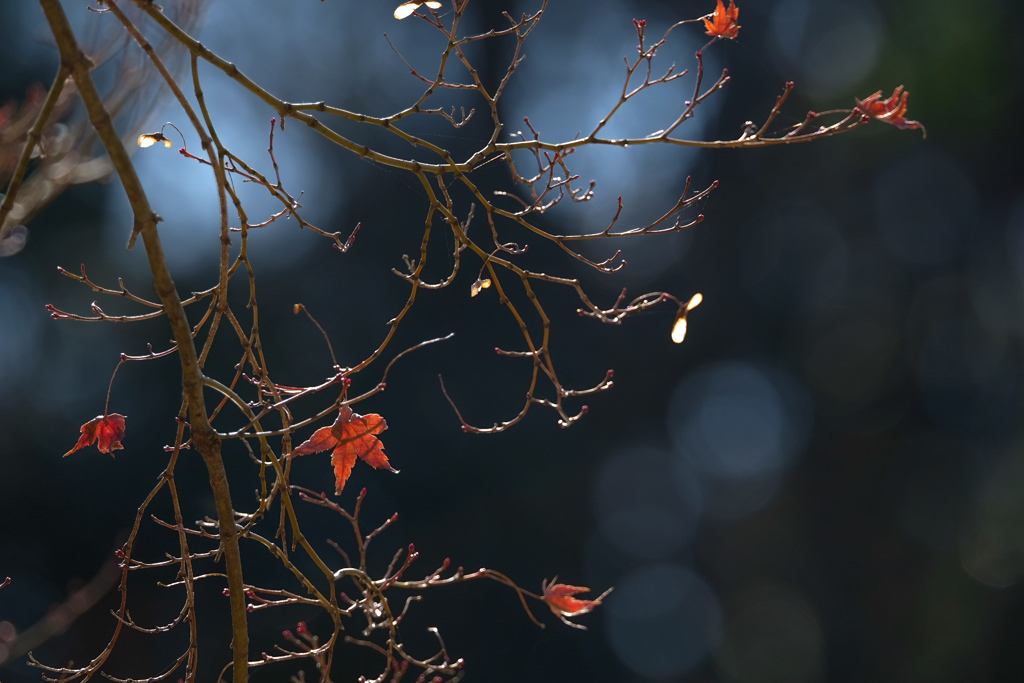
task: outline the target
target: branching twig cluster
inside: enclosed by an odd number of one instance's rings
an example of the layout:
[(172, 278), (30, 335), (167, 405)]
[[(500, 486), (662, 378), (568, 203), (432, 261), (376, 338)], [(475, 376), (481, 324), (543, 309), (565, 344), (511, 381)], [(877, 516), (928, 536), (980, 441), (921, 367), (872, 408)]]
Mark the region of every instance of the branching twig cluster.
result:
[[(551, 245), (601, 274), (613, 274), (627, 265), (619, 249), (601, 259), (588, 258), (576, 247), (582, 241), (630, 238), (685, 231), (704, 219), (688, 212), (717, 187), (717, 181), (695, 191), (688, 177), (677, 199), (645, 226), (619, 226), (623, 200), (605, 226), (583, 234), (558, 234), (542, 222), (544, 214), (566, 199), (586, 203), (595, 195), (596, 183), (573, 173), (573, 154), (582, 147), (664, 144), (705, 148), (750, 148), (815, 140), (856, 128), (868, 119), (857, 109), (829, 112), (830, 125), (817, 125), (823, 114), (810, 113), (799, 125), (778, 132), (773, 126), (793, 84), (789, 83), (760, 126), (749, 122), (739, 138), (701, 142), (680, 137), (680, 129), (703, 102), (730, 83), (728, 72), (705, 79), (704, 53), (721, 35), (696, 52), (694, 71), (658, 66), (656, 56), (674, 31), (701, 18), (677, 22), (652, 44), (646, 35), (646, 21), (635, 20), (637, 55), (626, 60), (621, 94), (588, 133), (563, 142), (547, 140), (526, 118), (528, 134), (508, 134), (498, 105), (524, 57), (526, 43), (548, 6), (518, 18), (505, 14), (506, 25), (478, 34), (462, 34), (462, 21), (473, 3), (453, 0), (449, 10), (421, 6), (416, 16), (446, 40), (432, 76), (406, 62), (412, 76), (424, 85), (424, 92), (403, 110), (378, 118), (322, 102), (287, 103), (188, 34), (189, 28), (149, 0), (101, 0), (98, 19), (117, 27), (184, 111), (187, 121), (167, 124), (142, 135), (139, 143), (171, 145), (168, 124), (184, 141), (179, 154), (209, 169), (219, 197), (220, 264), (208, 287), (181, 299), (167, 270), (153, 211), (111, 116), (118, 106), (117, 97), (102, 97), (91, 80), (91, 61), (80, 46), (57, 0), (40, 0), (61, 53), (62, 64), (27, 136), (1, 210), (0, 226), (10, 214), (30, 160), (40, 150), (46, 152), (51, 119), (65, 106), (73, 84), (120, 179), (136, 218), (129, 238), (130, 247), (141, 234), (152, 270), (157, 300), (131, 293), (119, 278), (115, 288), (82, 273), (60, 272), (95, 292), (124, 300), (142, 312), (119, 316), (107, 314), (96, 302), (87, 314), (49, 308), (52, 318), (116, 323), (166, 317), (175, 339), (167, 349), (120, 357), (118, 365), (177, 354), (183, 370), (183, 396), (166, 468), (142, 503), (119, 558), (121, 603), (108, 647), (83, 666), (52, 666), (32, 659), (50, 681), (85, 681), (101, 671), (113, 681), (120, 679), (103, 669), (125, 628), (155, 634), (186, 629), (189, 641), (179, 657), (146, 681), (196, 679), (199, 647), (195, 590), (199, 581), (223, 582), (232, 609), (233, 659), (223, 670), (243, 682), (249, 669), (311, 661), (321, 681), (330, 681), (338, 647), (343, 643), (369, 648), (384, 659), (376, 680), (455, 680), (462, 675), (463, 660), (451, 658), (439, 633), (436, 650), (426, 655), (410, 652), (401, 637), (402, 624), (423, 590), (484, 577), (505, 584), (519, 595), (528, 616), (539, 624), (527, 599), (550, 603), (546, 587), (544, 596), (531, 593), (493, 569), (451, 571), (448, 561), (420, 578), (409, 578), (417, 553), (412, 545), (395, 553), (383, 576), (371, 575), (367, 564), (368, 547), (395, 519), (366, 532), (359, 518), (365, 490), (351, 512), (326, 496), (291, 484), (293, 433), (384, 389), (391, 366), (413, 351), (449, 337), (429, 339), (399, 351), (393, 348), (396, 333), (422, 293), (453, 285), (461, 266), (469, 260), (479, 273), (469, 295), (495, 296), (521, 332), (522, 347), (495, 353), (525, 360), (530, 368), (525, 399), (518, 412), (488, 427), (471, 425), (441, 381), (441, 388), (466, 432), (500, 433), (523, 419), (535, 404), (554, 410), (560, 425), (569, 426), (588, 411), (576, 400), (612, 387), (612, 370), (588, 388), (574, 390), (559, 379), (551, 333), (551, 316), (533, 287), (540, 281), (567, 288), (578, 298), (580, 315), (608, 324), (662, 304), (676, 305), (674, 339), (701, 298), (679, 298), (664, 291), (629, 298), (625, 290), (609, 307), (595, 303), (579, 279), (529, 269), (523, 255)], [(284, 218), (328, 239), (336, 250), (351, 253), (360, 226), (342, 232), (327, 232), (302, 218), (302, 194), (287, 190), (275, 154), (275, 132), (291, 118), (360, 158), (412, 174), (426, 195), (419, 252), (394, 272), (410, 286), (405, 303), (387, 321), (387, 328), (370, 354), (362, 358), (337, 358), (327, 335), (302, 304), (295, 304), (324, 334), (333, 364), (311, 387), (277, 383), (263, 350), (254, 266), (247, 251), (258, 229)], [(222, 72), (277, 114), (269, 122), (268, 173), (224, 146), (202, 89), (209, 68)], [(692, 80), (692, 93), (675, 119), (639, 138), (606, 138), (606, 126), (636, 95)], [(435, 116), (459, 129), (478, 114), (440, 101), (448, 93), (471, 94), (490, 121), (490, 137), (465, 159), (406, 129), (406, 119)], [(134, 621), (128, 608), (129, 577), (141, 570), (173, 569), (175, 577), (164, 585), (185, 592), (179, 614), (163, 626)], [(329, 627), (315, 629), (301, 622), (274, 652), (250, 659), (248, 650), (248, 615), (287, 606), (316, 607)], [(204, 458), (217, 503), (217, 518), (187, 523), (174, 472), (186, 449), (193, 448)], [(336, 512), (355, 534), (355, 554), (337, 544), (338, 558), (325, 559), (303, 533), (296, 501)], [(231, 438), (246, 446), (259, 480), (254, 503), (247, 511), (230, 499), (220, 444)], [(294, 587), (257, 586), (243, 579), (240, 545), (251, 546), (292, 574)], [(469, 45), (480, 41), (505, 41), (511, 45), (507, 66), (495, 80), (481, 76), (468, 56)], [(343, 135), (325, 122), (331, 117), (386, 132), (407, 154), (390, 154)], [(176, 551), (162, 559), (141, 559), (135, 550), (143, 525), (149, 520), (178, 539)], [(250, 218), (238, 191), (238, 183), (260, 186), (280, 205), (278, 212)], [(226, 334), (237, 343), (237, 363), (228, 371), (207, 366), (215, 339)], [(443, 237), (453, 245), (447, 275), (431, 281), (426, 269), (432, 253), (428, 246)], [(508, 186), (494, 190), (483, 186), (476, 171), (491, 163), (507, 168)], [(171, 47), (188, 54), (188, 78), (180, 78), (166, 58)], [(297, 398), (321, 396), (320, 408), (309, 415), (292, 412)], [(240, 413), (245, 426), (217, 429), (223, 410)], [(245, 308), (231, 306), (230, 287), (241, 287), (248, 294)], [(169, 500), (172, 519), (152, 513), (158, 500)], [(218, 405), (207, 408), (204, 389), (218, 393)], [(199, 308), (190, 324), (185, 308)], [(564, 601), (559, 617), (573, 613)]]

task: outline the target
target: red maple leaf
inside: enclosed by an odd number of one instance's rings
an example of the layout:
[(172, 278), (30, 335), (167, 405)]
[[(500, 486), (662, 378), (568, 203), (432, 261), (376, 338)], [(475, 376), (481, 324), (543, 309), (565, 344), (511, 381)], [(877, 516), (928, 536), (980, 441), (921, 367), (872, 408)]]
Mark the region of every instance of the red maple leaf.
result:
[(103, 416), (98, 416), (81, 426), (81, 435), (75, 447), (66, 453), (65, 457), (95, 442), (99, 451), (103, 453), (109, 453), (113, 456), (113, 450), (124, 449), (121, 442), (125, 432), (125, 416), (118, 414), (111, 414)]
[(566, 624), (575, 628), (585, 629), (585, 626), (568, 621), (567, 617), (575, 616), (591, 612), (595, 607), (601, 605), (604, 598), (611, 592), (610, 588), (593, 600), (581, 599), (572, 596), (581, 593), (590, 592), (589, 588), (557, 583), (557, 576), (549, 585), (546, 580), (542, 581), (542, 592), (544, 601), (555, 615)]
[(906, 119), (904, 115), (908, 107), (908, 92), (904, 92), (903, 86), (897, 86), (890, 97), (882, 100), (882, 92), (879, 90), (864, 100), (855, 99), (856, 109), (866, 116), (894, 125), (901, 129), (922, 129), (922, 134), (926, 136), (926, 130), (920, 122)]
[(384, 469), (397, 473), (396, 469), (392, 468), (383, 450), (383, 445), (376, 435), (387, 429), (386, 421), (378, 414), (361, 415), (354, 413), (350, 407), (344, 405), (339, 412), (339, 416), (333, 425), (319, 429), (310, 438), (292, 451), (290, 456), (296, 456), (320, 452), (333, 448), (332, 461), (336, 479), (336, 494), (340, 494), (358, 457), (375, 468)]
[(736, 22), (738, 18), (739, 10), (735, 5), (734, 0), (730, 0), (729, 8), (727, 10), (721, 0), (718, 0), (716, 8), (711, 19), (704, 18), (707, 35), (717, 38), (719, 37), (733, 39), (738, 35), (738, 31), (741, 27)]

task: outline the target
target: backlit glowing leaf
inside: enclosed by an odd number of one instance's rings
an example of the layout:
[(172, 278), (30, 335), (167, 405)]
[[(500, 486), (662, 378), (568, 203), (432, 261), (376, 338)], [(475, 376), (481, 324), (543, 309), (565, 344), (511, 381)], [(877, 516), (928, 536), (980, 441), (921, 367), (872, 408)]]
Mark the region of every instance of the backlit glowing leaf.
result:
[(477, 279), (471, 286), (471, 297), (475, 297), (479, 294), (481, 290), (489, 288), (492, 284), (492, 280), (484, 278), (486, 279)]
[(738, 18), (739, 10), (734, 4), (734, 0), (731, 0), (727, 10), (721, 0), (718, 0), (716, 8), (711, 19), (704, 18), (706, 30), (706, 34), (715, 38), (725, 38), (734, 39), (738, 34), (738, 30), (741, 28), (736, 22)]
[(142, 148), (147, 148), (153, 145), (157, 142), (162, 142), (166, 148), (171, 148), (172, 142), (161, 133), (157, 132), (158, 133), (143, 134), (138, 136), (138, 145)]
[(920, 129), (925, 137), (927, 131), (920, 122), (906, 119), (905, 114), (907, 110), (909, 93), (904, 91), (903, 86), (897, 86), (889, 98), (883, 100), (881, 91), (877, 91), (863, 101), (855, 98), (856, 109), (866, 116), (894, 125), (901, 129)]
[(81, 426), (81, 435), (75, 447), (66, 453), (65, 457), (95, 442), (99, 451), (113, 455), (114, 450), (124, 449), (121, 442), (125, 432), (125, 416), (118, 414), (110, 414), (105, 416), (98, 416)]
[(441, 8), (441, 3), (434, 0), (429, 0), (425, 2), (414, 1), (404, 3), (394, 10), (394, 17), (400, 20), (412, 15), (420, 6), (425, 5), (429, 8), (435, 10)]
[(611, 588), (592, 600), (580, 599), (573, 596), (579, 593), (590, 592), (589, 588), (557, 583), (557, 576), (549, 585), (546, 580), (542, 581), (542, 593), (544, 601), (555, 615), (566, 624), (575, 628), (586, 629), (585, 626), (568, 621), (567, 617), (572, 617), (591, 612), (595, 607), (601, 605), (604, 598), (611, 592)]
[(685, 311), (678, 315), (674, 323), (671, 333), (671, 338), (674, 343), (679, 344), (683, 342), (685, 338), (687, 330), (687, 323)]
[(319, 429), (307, 440), (291, 452), (291, 457), (333, 449), (332, 458), (336, 481), (336, 494), (340, 494), (349, 476), (357, 458), (378, 469), (386, 469), (395, 473), (399, 472), (391, 466), (384, 452), (382, 443), (376, 435), (387, 429), (386, 421), (378, 414), (359, 415), (353, 412), (350, 407), (344, 406), (340, 409), (339, 416), (333, 425)]

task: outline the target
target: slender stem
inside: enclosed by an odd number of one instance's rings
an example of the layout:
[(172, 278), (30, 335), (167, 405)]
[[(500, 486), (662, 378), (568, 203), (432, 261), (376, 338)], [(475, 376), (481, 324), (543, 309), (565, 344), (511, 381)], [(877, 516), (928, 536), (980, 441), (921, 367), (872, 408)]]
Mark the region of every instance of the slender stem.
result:
[(40, 143), (43, 132), (63, 90), (64, 86), (70, 71), (63, 65), (58, 70), (53, 83), (39, 112), (37, 119), (28, 134), (26, 142), (11, 180), (7, 192), (0, 206), (0, 240), (5, 236), (6, 220), (14, 206), (15, 200), (22, 183), (34, 149)]
[(156, 226), (160, 218), (153, 210), (125, 148), (90, 74), (91, 61), (82, 50), (58, 0), (39, 0), (60, 52), (62, 68), (70, 71), (85, 105), (91, 122), (106, 150), (120, 178), (133, 211), (134, 225), (130, 247), (137, 235), (142, 234), (156, 291), (161, 300), (176, 341), (182, 367), (184, 393), (188, 403), (192, 441), (206, 464), (218, 512), (220, 540), (225, 560), (232, 620), (233, 642), (233, 683), (244, 683), (247, 679), (248, 634), (238, 532), (219, 440), (208, 419), (203, 392), (203, 378), (188, 320), (166, 263)]

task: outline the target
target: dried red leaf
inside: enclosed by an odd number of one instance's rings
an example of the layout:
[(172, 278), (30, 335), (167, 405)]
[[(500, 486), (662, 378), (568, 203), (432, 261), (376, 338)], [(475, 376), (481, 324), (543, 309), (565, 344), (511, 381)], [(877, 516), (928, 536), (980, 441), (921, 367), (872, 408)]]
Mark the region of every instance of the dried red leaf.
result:
[(376, 435), (387, 429), (386, 421), (378, 414), (359, 415), (353, 412), (349, 406), (343, 406), (339, 412), (339, 416), (333, 425), (319, 429), (306, 441), (291, 451), (291, 456), (296, 456), (320, 452), (333, 448), (332, 461), (336, 479), (336, 494), (340, 494), (349, 476), (357, 458), (378, 469), (385, 469), (397, 473), (396, 469), (392, 468), (384, 452), (382, 443)]
[(721, 0), (718, 0), (716, 8), (711, 19), (705, 18), (704, 21), (707, 35), (718, 38), (719, 37), (733, 39), (738, 35), (738, 31), (741, 27), (736, 22), (738, 18), (739, 10), (735, 5), (734, 0), (730, 0), (729, 8), (727, 10)]
[(866, 116), (894, 125), (901, 129), (920, 129), (926, 137), (926, 130), (920, 122), (906, 119), (905, 114), (908, 109), (908, 94), (901, 85), (894, 89), (892, 96), (883, 100), (881, 90), (877, 91), (864, 100), (855, 99), (856, 109)]
[(597, 606), (601, 605), (604, 598), (611, 592), (610, 588), (593, 600), (580, 599), (573, 596), (577, 594), (589, 592), (589, 588), (557, 583), (557, 576), (549, 585), (546, 580), (542, 581), (542, 592), (544, 601), (555, 615), (565, 623), (575, 628), (586, 628), (581, 625), (568, 621), (567, 618), (591, 612)]
[(96, 442), (99, 451), (103, 453), (109, 453), (113, 456), (112, 450), (124, 449), (121, 442), (125, 432), (125, 416), (118, 414), (111, 414), (104, 416), (98, 416), (81, 426), (81, 435), (75, 447), (66, 453), (64, 457)]

